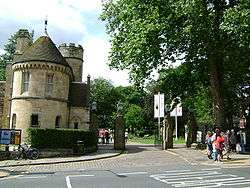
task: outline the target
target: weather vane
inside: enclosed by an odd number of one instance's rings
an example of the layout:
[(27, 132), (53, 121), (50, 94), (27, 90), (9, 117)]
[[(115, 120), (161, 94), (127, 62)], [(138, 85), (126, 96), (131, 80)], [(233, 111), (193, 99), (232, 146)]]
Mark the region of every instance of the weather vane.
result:
[(46, 14), (45, 21), (45, 33), (48, 37), (47, 27), (48, 23), (48, 16)]

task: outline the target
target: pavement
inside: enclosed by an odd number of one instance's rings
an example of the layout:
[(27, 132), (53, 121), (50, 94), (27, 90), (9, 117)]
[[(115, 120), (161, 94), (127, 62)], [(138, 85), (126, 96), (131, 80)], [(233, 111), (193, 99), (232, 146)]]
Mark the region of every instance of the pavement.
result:
[[(124, 152), (120, 150), (114, 150), (113, 143), (109, 145), (100, 145), (97, 152), (89, 154), (86, 154), (82, 156), (69, 157), (47, 158), (43, 158), (35, 160), (8, 160), (0, 161), (0, 177), (1, 178), (8, 176), (9, 172), (6, 170), (1, 169), (1, 168), (12, 167), (31, 165), (41, 165), (50, 164), (67, 163), (80, 162), (97, 160), (114, 157), (121, 155)], [(191, 165), (213, 165), (223, 167), (246, 166), (250, 166), (250, 153), (246, 154), (234, 154), (236, 153), (230, 154), (231, 160), (227, 160), (223, 159), (223, 161), (219, 163), (214, 161), (207, 158), (205, 150), (197, 150), (193, 148), (186, 148), (185, 145), (176, 145), (173, 149), (169, 149), (165, 151), (182, 158), (184, 160)]]
[(65, 163), (80, 162), (97, 160), (114, 157), (118, 156), (124, 152), (120, 150), (114, 150), (113, 145), (114, 144), (109, 144), (111, 145), (99, 145), (98, 147), (98, 151), (94, 153), (86, 154), (82, 156), (63, 157), (45, 158), (38, 159), (34, 160), (27, 159), (13, 160), (6, 160), (0, 161), (0, 178), (7, 177), (10, 173), (6, 170), (1, 169), (1, 168), (10, 167), (24, 166), (31, 165), (39, 165), (54, 164)]
[(188, 163), (192, 165), (201, 165), (218, 166), (227, 168), (230, 167), (249, 166), (250, 166), (250, 152), (249, 152), (242, 154), (231, 153), (230, 156), (231, 159), (230, 160), (224, 159), (223, 158), (221, 162), (216, 162), (212, 160), (208, 159), (207, 155), (206, 150), (199, 150), (192, 148), (186, 148), (185, 145), (178, 145), (171, 149), (166, 150), (166, 152), (169, 152), (180, 157)]

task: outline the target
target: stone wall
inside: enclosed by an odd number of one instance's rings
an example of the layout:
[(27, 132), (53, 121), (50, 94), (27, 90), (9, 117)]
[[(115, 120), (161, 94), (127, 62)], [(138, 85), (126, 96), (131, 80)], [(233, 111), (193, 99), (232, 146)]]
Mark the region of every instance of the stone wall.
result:
[(89, 110), (87, 108), (79, 107), (71, 107), (70, 110), (69, 127), (69, 128), (74, 129), (74, 123), (77, 122), (78, 122), (78, 129), (89, 130), (89, 125), (90, 121), (89, 116), (90, 118), (89, 114)]
[(23, 142), (26, 136), (26, 131), (24, 130), (30, 127), (31, 127), (31, 115), (34, 114), (38, 114), (39, 127), (42, 128), (49, 128), (54, 129), (55, 125), (56, 117), (59, 116), (61, 117), (60, 124), (60, 128), (68, 128), (68, 119), (69, 113), (67, 105), (67, 103), (65, 102), (56, 101), (43, 99), (13, 99), (12, 101), (11, 116), (16, 113), (16, 129), (22, 129), (22, 140)]
[(5, 87), (5, 81), (0, 81), (0, 128), (3, 128), (3, 118), (4, 104)]

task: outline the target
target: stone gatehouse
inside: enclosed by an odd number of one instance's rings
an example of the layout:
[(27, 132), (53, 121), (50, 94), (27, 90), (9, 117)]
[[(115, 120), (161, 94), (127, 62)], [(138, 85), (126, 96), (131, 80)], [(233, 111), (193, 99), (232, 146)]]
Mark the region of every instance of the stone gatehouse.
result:
[(83, 58), (83, 50), (82, 46), (71, 43), (68, 45), (62, 44), (57, 48), (49, 36), (41, 36), (33, 43), (28, 31), (23, 29), (18, 31), (16, 49), (13, 62), (7, 63), (6, 72), (6, 81), (0, 83), (0, 128), (22, 129), (22, 141), (25, 141), (26, 129), (30, 127), (49, 128), (61, 129), (59, 128), (81, 129), (88, 130), (90, 118), (89, 109), (89, 100), (90, 76), (87, 83), (82, 82)]

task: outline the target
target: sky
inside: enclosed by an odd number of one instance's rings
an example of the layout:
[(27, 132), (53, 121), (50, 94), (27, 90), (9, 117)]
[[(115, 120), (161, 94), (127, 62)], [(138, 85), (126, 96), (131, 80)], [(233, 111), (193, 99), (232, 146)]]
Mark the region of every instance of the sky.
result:
[(27, 29), (30, 31), (34, 30), (34, 39), (36, 40), (39, 36), (44, 35), (44, 21), (47, 14), (48, 22), (48, 34), (57, 46), (62, 43), (74, 43), (82, 45), (84, 49), (83, 81), (86, 81), (87, 74), (91, 75), (91, 79), (102, 77), (111, 81), (116, 86), (120, 85), (125, 86), (129, 85), (129, 77), (127, 71), (122, 71), (110, 70), (107, 64), (108, 62), (108, 55), (111, 46), (109, 42), (109, 38), (105, 31), (105, 23), (100, 20), (99, 16), (101, 12), (102, 6), (101, 0), (0, 0), (0, 53), (4, 53), (3, 48), (7, 42), (9, 37), (20, 29)]

